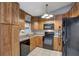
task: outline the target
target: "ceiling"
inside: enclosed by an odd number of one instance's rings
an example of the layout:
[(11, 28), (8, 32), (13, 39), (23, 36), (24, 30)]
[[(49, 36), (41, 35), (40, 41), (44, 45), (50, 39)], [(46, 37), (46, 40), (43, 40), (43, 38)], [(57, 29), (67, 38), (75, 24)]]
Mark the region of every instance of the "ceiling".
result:
[(26, 12), (32, 15), (33, 16), (40, 16), (44, 14), (45, 12), (45, 8), (46, 10), (45, 5), (48, 4), (48, 13), (53, 14), (61, 14), (67, 12), (72, 6), (72, 2), (19, 2), (20, 6), (21, 10), (22, 9)]

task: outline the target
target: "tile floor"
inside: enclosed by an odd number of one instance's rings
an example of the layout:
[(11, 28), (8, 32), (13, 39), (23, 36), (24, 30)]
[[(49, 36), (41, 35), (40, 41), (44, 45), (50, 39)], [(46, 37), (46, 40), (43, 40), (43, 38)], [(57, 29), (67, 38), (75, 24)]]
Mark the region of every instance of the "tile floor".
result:
[(54, 51), (42, 48), (36, 47), (38, 48), (36, 48), (31, 52), (27, 55), (29, 56), (62, 56), (62, 53), (57, 51)]

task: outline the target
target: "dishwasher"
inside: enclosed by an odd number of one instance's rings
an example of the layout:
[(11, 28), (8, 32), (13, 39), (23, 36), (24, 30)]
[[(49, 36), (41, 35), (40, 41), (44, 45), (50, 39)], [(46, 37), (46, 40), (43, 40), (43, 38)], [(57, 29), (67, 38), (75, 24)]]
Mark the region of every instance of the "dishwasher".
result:
[(20, 55), (23, 56), (27, 56), (30, 52), (30, 39), (22, 41), (20, 43)]

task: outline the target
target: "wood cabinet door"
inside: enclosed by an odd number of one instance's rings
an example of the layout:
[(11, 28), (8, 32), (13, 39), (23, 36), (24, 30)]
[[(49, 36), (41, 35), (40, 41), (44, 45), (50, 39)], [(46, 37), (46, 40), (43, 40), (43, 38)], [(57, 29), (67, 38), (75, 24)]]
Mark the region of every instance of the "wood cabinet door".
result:
[(19, 28), (21, 29), (25, 29), (25, 19), (26, 15), (24, 11), (20, 10), (19, 11)]
[(38, 18), (36, 17), (32, 17), (31, 20), (32, 21), (31, 28), (33, 30), (39, 30)]
[(40, 44), (39, 42), (41, 48), (42, 46), (43, 48), (43, 37), (41, 35), (40, 40)]
[(16, 56), (20, 55), (20, 51), (19, 48), (20, 50), (19, 43), (19, 35), (18, 37), (19, 33), (18, 26), (11, 25), (1, 24), (0, 25), (0, 55), (6, 56), (10, 56), (11, 55)]
[(4, 3), (5, 2), (0, 2), (0, 23), (11, 24), (16, 24), (17, 25), (18, 24), (19, 16), (19, 4), (17, 3), (8, 2)]
[(12, 48), (11, 39), (11, 25), (0, 24), (0, 55), (4, 56), (8, 56), (12, 55), (12, 52), (11, 49), (12, 51), (11, 46)]
[(54, 50), (58, 50), (58, 45), (59, 47), (58, 42), (58, 38), (54, 38), (54, 42), (53, 47)]
[(54, 38), (54, 47), (53, 45), (54, 49), (54, 50), (61, 51), (62, 51), (62, 43), (61, 39), (57, 38)]
[(43, 40), (41, 36), (37, 36), (35, 37), (30, 39), (30, 51), (31, 51), (37, 47), (43, 47), (43, 41), (41, 40)]
[(12, 24), (19, 25), (19, 13), (20, 7), (18, 3), (12, 3)]
[(41, 40), (43, 40), (41, 36), (37, 36), (36, 41), (37, 47), (43, 47), (43, 41)]
[(39, 30), (39, 28), (38, 24), (39, 26), (38, 21), (33, 21), (33, 23), (31, 25), (31, 29), (34, 30)]
[(43, 30), (43, 22), (41, 21), (37, 22), (39, 23), (39, 30)]
[(12, 25), (12, 55), (15, 56), (19, 56), (20, 54), (20, 47), (19, 44), (20, 46), (19, 39), (19, 26)]
[(35, 38), (31, 38), (30, 41), (30, 51), (31, 51), (36, 48), (36, 43)]
[(11, 24), (12, 22), (11, 23), (12, 19), (11, 21), (12, 14), (11, 16), (12, 12), (12, 3), (4, 3), (0, 2), (0, 19), (1, 17), (0, 23), (6, 23)]
[(19, 26), (20, 29), (23, 30), (25, 29), (25, 24), (24, 20), (20, 19)]

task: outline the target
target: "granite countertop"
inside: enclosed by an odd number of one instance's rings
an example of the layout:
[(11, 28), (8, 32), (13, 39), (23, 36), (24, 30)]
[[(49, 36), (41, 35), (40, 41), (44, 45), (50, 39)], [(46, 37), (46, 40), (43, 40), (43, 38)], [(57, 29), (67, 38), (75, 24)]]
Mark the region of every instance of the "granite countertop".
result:
[(30, 39), (31, 38), (38, 36), (45, 36), (42, 34), (33, 34), (35, 35), (30, 35)]
[[(37, 36), (44, 36), (45, 35), (44, 32), (32, 32), (29, 34), (20, 34), (19, 36), (19, 40), (22, 41), (30, 39)], [(59, 34), (55, 32), (54, 35), (54, 39), (56, 36), (56, 38), (60, 37), (57, 35)]]
[(19, 37), (20, 41), (20, 42), (26, 40), (30, 39), (37, 36), (44, 36), (44, 34), (33, 34), (29, 35), (22, 35)]
[[(44, 34), (31, 34), (29, 35), (20, 35), (19, 40), (20, 38), (20, 42), (21, 41), (27, 40), (33, 38), (37, 36), (44, 36)], [(59, 36), (53, 36), (57, 38)]]

